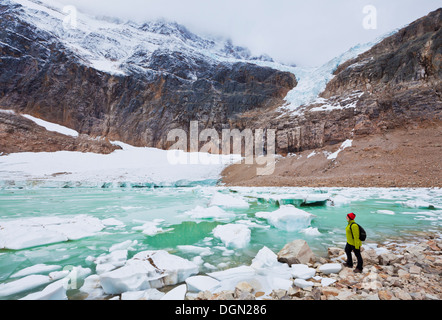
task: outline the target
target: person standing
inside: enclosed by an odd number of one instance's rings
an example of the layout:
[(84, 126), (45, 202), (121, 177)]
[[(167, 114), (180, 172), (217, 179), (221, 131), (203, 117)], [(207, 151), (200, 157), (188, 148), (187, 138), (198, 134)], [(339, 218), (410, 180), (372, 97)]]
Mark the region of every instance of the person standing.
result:
[(353, 266), (352, 252), (354, 252), (357, 259), (357, 265), (353, 272), (358, 273), (362, 273), (363, 265), (363, 260), (361, 255), (361, 251), (360, 251), (362, 243), (359, 237), (360, 236), (359, 227), (355, 222), (356, 215), (353, 213), (349, 213), (346, 218), (348, 222), (346, 229), (346, 233), (347, 243), (345, 248), (345, 252), (347, 256), (347, 263), (344, 263), (344, 266), (352, 268)]

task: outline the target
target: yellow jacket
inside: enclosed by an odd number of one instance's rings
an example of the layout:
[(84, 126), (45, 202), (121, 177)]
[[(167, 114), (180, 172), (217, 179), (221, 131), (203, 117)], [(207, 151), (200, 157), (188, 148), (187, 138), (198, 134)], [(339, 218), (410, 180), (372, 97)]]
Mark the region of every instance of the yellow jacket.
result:
[[(354, 220), (350, 220), (346, 228), (346, 233), (347, 243), (355, 247), (355, 249), (360, 249), (360, 248), (362, 244), (361, 240), (359, 238), (359, 227), (355, 222)], [(351, 229), (350, 231), (350, 227), (351, 225)]]

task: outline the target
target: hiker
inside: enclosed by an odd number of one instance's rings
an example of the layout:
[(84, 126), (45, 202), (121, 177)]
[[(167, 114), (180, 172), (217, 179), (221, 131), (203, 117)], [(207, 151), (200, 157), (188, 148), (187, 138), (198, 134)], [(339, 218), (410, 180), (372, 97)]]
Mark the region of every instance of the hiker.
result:
[(348, 222), (346, 229), (346, 234), (347, 242), (345, 250), (347, 257), (347, 263), (344, 263), (344, 266), (352, 268), (353, 266), (352, 251), (354, 252), (357, 258), (357, 266), (354, 272), (357, 273), (362, 273), (363, 265), (363, 261), (360, 250), (362, 243), (360, 239), (360, 233), (359, 227), (355, 222), (356, 215), (353, 213), (349, 213), (346, 218)]

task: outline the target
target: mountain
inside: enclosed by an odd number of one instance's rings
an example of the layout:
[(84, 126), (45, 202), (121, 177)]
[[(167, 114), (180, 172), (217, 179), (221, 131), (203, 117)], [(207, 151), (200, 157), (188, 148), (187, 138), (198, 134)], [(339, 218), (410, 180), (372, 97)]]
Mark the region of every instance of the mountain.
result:
[(63, 8), (50, 0), (3, 0), (0, 5), (0, 106), (31, 115), (72, 128), (81, 133), (123, 141), (132, 145), (165, 148), (169, 146), (165, 140), (170, 129), (179, 128), (188, 129), (190, 120), (199, 120), (201, 126), (219, 129), (232, 122), (242, 113), (281, 105), (287, 93), (297, 85), (294, 74), (255, 64), (259, 62), (272, 62), (267, 56), (253, 57), (247, 49), (235, 46), (229, 41), (221, 41), (199, 37), (178, 24), (158, 21), (141, 24), (106, 18), (97, 19), (78, 12), (76, 28), (67, 26)]
[(277, 129), (277, 151), (282, 155), (337, 145), (348, 139), (383, 133), (394, 128), (417, 126), (441, 122), (441, 9), (371, 43), (358, 45), (317, 69), (282, 65), (265, 56), (255, 57), (245, 48), (235, 46), (229, 41), (199, 37), (179, 24), (159, 20), (140, 24), (111, 18), (96, 18), (78, 12), (77, 27), (68, 27), (62, 7), (51, 0), (4, 0), (0, 5), (0, 106), (66, 126), (84, 134), (122, 141), (137, 146), (168, 148), (167, 133), (172, 129), (179, 128), (189, 131), (189, 121), (198, 120), (201, 129), (206, 128)]
[[(438, 9), (392, 34), (351, 58), (347, 59), (337, 58), (338, 64), (332, 63), (310, 71), (305, 79), (297, 74), (299, 85), (288, 94), (289, 102), (271, 113), (257, 114), (249, 113), (241, 118), (243, 127), (260, 127), (277, 128), (278, 151), (287, 157), (278, 158), (274, 172), (268, 176), (257, 176), (256, 166), (236, 165), (225, 169), (223, 182), (229, 185), (259, 186), (362, 187), (442, 187), (442, 168), (440, 160), (442, 156), (442, 75), (441, 71), (442, 51), (442, 9)], [(313, 91), (319, 95), (299, 95)], [(310, 90), (300, 90), (304, 87)]]
[(257, 128), (262, 127), (277, 128), (278, 151), (283, 154), (293, 153), (337, 144), (355, 137), (381, 133), (398, 128), (424, 125), (430, 123), (440, 123), (442, 115), (442, 84), (441, 80), (442, 42), (442, 8), (435, 11), (369, 46), (356, 47), (322, 67), (311, 70), (305, 75), (296, 73), (299, 83), (287, 96), (288, 103), (281, 108), (265, 114), (250, 112), (240, 118), (241, 127)]

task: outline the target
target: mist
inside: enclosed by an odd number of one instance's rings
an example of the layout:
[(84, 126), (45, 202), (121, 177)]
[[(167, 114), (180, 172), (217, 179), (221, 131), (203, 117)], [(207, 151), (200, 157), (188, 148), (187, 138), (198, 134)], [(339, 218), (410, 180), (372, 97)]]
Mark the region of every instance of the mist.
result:
[[(279, 62), (304, 66), (320, 66), (358, 43), (366, 43), (394, 30), (405, 26), (417, 19), (440, 7), (440, 0), (391, 0), (387, 1), (375, 0), (368, 2), (364, 0), (314, 0), (310, 1), (288, 0), (163, 0), (58, 0), (62, 3), (76, 6), (78, 10), (92, 15), (117, 17), (121, 19), (142, 22), (160, 19), (180, 23), (196, 34), (224, 37), (232, 40), (235, 45), (248, 47), (254, 55), (267, 54)], [(363, 11), (368, 4), (376, 9), (376, 28), (365, 28), (363, 23), (368, 14)]]

